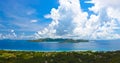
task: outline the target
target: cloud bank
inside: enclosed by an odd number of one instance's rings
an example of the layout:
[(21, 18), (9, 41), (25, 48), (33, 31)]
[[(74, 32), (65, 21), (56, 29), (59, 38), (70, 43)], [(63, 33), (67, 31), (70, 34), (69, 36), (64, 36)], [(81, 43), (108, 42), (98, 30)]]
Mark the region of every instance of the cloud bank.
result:
[(30, 39), (34, 39), (34, 35), (26, 35), (25, 33), (21, 33), (20, 35), (17, 34), (15, 30), (11, 29), (13, 30), (9, 30), (10, 32), (6, 34), (4, 34), (0, 33), (0, 40), (5, 39), (9, 39), (18, 40), (22, 39), (23, 40)]
[(110, 0), (112, 1), (106, 0), (91, 0), (91, 4), (92, 3), (95, 5), (90, 8), (89, 7), (89, 11), (95, 12), (94, 13), (90, 15), (90, 18), (86, 18), (88, 17), (88, 12), (86, 12), (82, 11), (80, 4), (80, 1), (78, 0), (59, 0), (59, 4), (60, 4), (57, 9), (53, 8), (51, 10), (50, 14), (46, 15), (45, 14), (45, 18), (49, 18), (53, 20), (52, 21), (47, 28), (43, 28), (45, 29), (39, 31), (36, 33), (36, 37), (41, 38), (68, 38), (85, 39), (116, 39), (120, 38), (120, 36), (118, 32), (116, 31), (120, 29), (120, 15), (119, 10), (120, 12), (120, 7), (119, 0)]

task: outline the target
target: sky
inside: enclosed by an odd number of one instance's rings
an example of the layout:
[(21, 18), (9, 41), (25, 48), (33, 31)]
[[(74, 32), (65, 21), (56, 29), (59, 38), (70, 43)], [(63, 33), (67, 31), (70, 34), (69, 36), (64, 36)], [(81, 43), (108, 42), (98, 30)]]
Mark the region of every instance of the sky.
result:
[(120, 12), (120, 7), (119, 0), (0, 0), (0, 39), (22, 39), (41, 38), (63, 38), (61, 37), (68, 38), (89, 39), (116, 39), (120, 38), (120, 15), (119, 10)]

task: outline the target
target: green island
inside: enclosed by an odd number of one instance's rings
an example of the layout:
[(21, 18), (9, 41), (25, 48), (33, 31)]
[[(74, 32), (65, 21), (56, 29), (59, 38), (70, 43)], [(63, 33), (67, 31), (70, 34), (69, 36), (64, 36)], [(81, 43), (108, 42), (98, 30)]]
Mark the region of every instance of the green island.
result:
[(97, 52), (96, 50), (96, 52), (88, 51), (74, 52), (70, 51), (72, 52), (41, 52), (25, 51), (8, 51), (0, 50), (0, 63), (120, 63), (120, 51), (109, 51), (105, 52), (101, 51)]
[(62, 42), (60, 43), (69, 42), (74, 42), (72, 43), (81, 42), (89, 42), (89, 40), (79, 39), (72, 39), (60, 38), (42, 38), (34, 40), (29, 40), (27, 41), (34, 42)]

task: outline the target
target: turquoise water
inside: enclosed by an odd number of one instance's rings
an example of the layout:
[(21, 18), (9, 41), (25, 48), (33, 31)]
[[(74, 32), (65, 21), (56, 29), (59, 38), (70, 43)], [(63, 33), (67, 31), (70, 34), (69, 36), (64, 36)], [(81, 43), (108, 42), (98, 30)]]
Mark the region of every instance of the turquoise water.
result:
[(85, 50), (100, 51), (111, 51), (115, 50), (113, 51), (117, 50), (120, 50), (120, 40), (101, 40), (86, 42), (72, 43), (67, 43), (53, 42), (29, 42), (25, 40), (0, 40), (0, 50), (20, 50), (24, 51), (22, 50), (27, 51), (81, 51)]

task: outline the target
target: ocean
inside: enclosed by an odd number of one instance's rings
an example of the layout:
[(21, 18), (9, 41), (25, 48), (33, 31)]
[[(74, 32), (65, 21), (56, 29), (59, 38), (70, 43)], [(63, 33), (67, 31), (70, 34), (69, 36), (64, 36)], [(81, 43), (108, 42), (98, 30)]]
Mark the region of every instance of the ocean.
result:
[(10, 50), (25, 51), (37, 51), (46, 52), (50, 52), (65, 51), (89, 51), (87, 50), (92, 51), (113, 51), (120, 50), (120, 40), (94, 40), (89, 42), (85, 42), (71, 43), (72, 42), (68, 43), (53, 42), (30, 42), (26, 40), (0, 40), (0, 50)]

